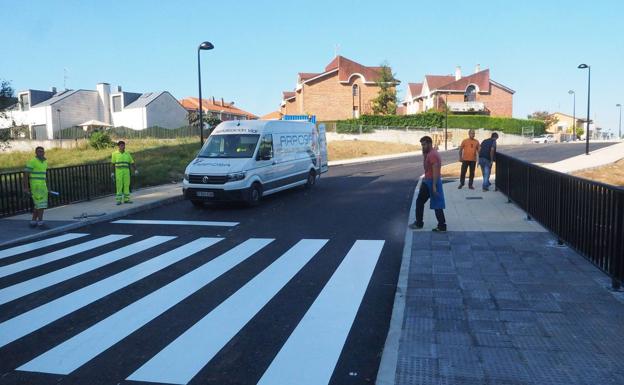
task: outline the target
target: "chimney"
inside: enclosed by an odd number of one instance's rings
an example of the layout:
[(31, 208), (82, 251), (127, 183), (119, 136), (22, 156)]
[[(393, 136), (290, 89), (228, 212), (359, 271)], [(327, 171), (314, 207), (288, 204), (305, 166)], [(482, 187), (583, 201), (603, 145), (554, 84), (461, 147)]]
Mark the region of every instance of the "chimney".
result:
[(213, 95), (212, 98), (212, 104), (215, 105), (215, 99)]
[(50, 89), (53, 94), (56, 94), (57, 92), (57, 88), (55, 87), (51, 87), (51, 89)]
[(475, 73), (477, 73), (481, 71), (480, 66), (480, 64), (477, 64), (475, 67)]
[(122, 92), (122, 88), (119, 84), (117, 87), (117, 92)]
[(461, 68), (460, 66), (456, 66), (455, 73), (455, 80), (460, 80), (462, 76), (461, 75)]
[(111, 123), (111, 116), (110, 95), (111, 91), (109, 83), (97, 83), (96, 88), (98, 93), (100, 105), (99, 112), (97, 119), (109, 124)]
[(224, 101), (223, 97), (222, 99), (221, 97), (221, 106), (224, 107), (225, 106)]

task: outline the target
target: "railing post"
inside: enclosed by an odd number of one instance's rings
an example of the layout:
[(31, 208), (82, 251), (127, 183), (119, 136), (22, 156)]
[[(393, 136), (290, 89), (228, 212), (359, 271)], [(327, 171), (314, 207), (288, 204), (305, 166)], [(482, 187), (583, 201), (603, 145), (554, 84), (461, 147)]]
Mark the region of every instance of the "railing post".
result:
[(559, 246), (561, 246), (565, 243), (563, 243), (561, 232), (562, 234), (561, 217), (561, 209), (563, 198), (562, 196), (563, 194), (562, 182), (563, 178), (559, 176), (558, 181), (558, 188), (557, 215), (557, 238), (558, 236), (557, 242)]
[(526, 212), (527, 214), (526, 219), (527, 221), (531, 221), (532, 219), (530, 215), (530, 166), (525, 166), (527, 167), (526, 178)]
[[(615, 252), (612, 256), (613, 260), (612, 262), (614, 266), (612, 276), (612, 289), (616, 291), (620, 290), (622, 281), (624, 278), (624, 236), (619, 241), (619, 246), (616, 242)], [(615, 221), (616, 229), (615, 235), (624, 233), (624, 192), (617, 193), (617, 208), (616, 213), (617, 217)]]
[[(512, 202), (511, 197), (511, 193), (510, 174), (511, 172), (510, 161), (508, 158), (507, 160), (503, 162), (506, 162), (507, 184), (507, 192), (508, 202), (506, 203), (510, 203)], [(497, 164), (497, 168), (499, 166), (498, 162)]]

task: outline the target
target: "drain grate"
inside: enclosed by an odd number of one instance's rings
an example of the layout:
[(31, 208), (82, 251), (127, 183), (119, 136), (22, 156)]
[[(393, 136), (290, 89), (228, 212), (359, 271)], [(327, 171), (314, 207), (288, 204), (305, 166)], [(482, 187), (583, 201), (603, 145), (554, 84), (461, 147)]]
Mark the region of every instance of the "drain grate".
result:
[(482, 197), (466, 197), (467, 200), (481, 200), (484, 198)]

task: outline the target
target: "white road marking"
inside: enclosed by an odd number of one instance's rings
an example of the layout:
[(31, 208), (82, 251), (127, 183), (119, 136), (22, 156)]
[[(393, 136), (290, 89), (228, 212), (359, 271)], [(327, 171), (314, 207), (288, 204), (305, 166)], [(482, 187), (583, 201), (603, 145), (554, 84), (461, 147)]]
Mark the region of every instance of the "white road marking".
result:
[(130, 235), (116, 234), (112, 234), (83, 243), (55, 251), (39, 256), (31, 258), (8, 265), (0, 267), (0, 278), (13, 274), (51, 262), (81, 253), (125, 238), (130, 237)]
[(250, 239), (185, 275), (119, 311), (72, 338), (39, 356), (22, 366), (17, 370), (60, 374), (69, 374), (146, 324), (257, 252), (273, 241), (273, 239)]
[(163, 243), (175, 238), (174, 236), (155, 236), (129, 245), (98, 256), (31, 279), (2, 289), (0, 289), (0, 304), (4, 304), (13, 300), (69, 279), (122, 259)]
[(188, 257), (222, 240), (224, 238), (199, 238), (189, 243), (116, 274), (26, 312), (8, 320), (0, 323), (0, 348), (43, 327), (56, 320), (146, 277)]
[(382, 240), (358, 240), (354, 245), (281, 349), (258, 383), (258, 385), (280, 385), (284, 384), (313, 385), (328, 384), (330, 380), (371, 278), (384, 244)]
[(12, 256), (28, 252), (49, 246), (64, 242), (78, 238), (83, 237), (89, 234), (77, 233), (69, 233), (63, 235), (34, 242), (14, 247), (0, 251), (0, 259), (3, 259)]
[(207, 221), (188, 221), (166, 220), (118, 220), (111, 223), (116, 224), (138, 224), (161, 225), (183, 225), (204, 226), (227, 227), (232, 227), (237, 226), (240, 222), (229, 222)]
[(278, 259), (217, 307), (128, 377), (129, 380), (178, 384), (187, 384), (223, 347), (236, 334), (299, 272), (329, 240), (305, 239), (299, 242)]

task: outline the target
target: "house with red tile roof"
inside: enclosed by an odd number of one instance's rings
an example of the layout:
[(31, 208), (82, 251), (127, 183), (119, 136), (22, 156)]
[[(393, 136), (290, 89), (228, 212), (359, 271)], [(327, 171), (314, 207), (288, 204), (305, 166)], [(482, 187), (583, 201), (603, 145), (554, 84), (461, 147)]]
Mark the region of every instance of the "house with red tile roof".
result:
[(493, 116), (511, 117), (513, 110), (513, 98), (514, 90), (491, 79), (489, 69), (481, 70), (478, 64), (473, 74), (466, 76), (462, 76), (461, 67), (456, 67), (455, 75), (426, 75), (422, 83), (408, 83), (405, 99), (402, 103), (406, 114), (413, 114), (430, 110), (443, 111), (447, 105), (449, 111), (456, 114), (479, 114)]
[[(372, 113), (371, 101), (377, 97), (379, 90), (378, 81), (383, 67), (375, 66), (365, 66), (342, 56), (336, 56), (325, 68), (323, 72), (302, 72), (298, 73), (295, 91), (283, 91), (280, 113), (290, 115), (316, 115), (317, 121), (340, 120), (358, 117), (362, 114), (368, 114)], [(392, 81), (392, 87), (399, 85), (399, 80)]]
[[(233, 120), (249, 120), (258, 119), (258, 116), (234, 106), (234, 102), (225, 102), (223, 98), (217, 100), (213, 97), (210, 99), (202, 99), (202, 110), (206, 113), (208, 113), (222, 121)], [(187, 97), (179, 101), (188, 112), (195, 112), (199, 111), (199, 98), (191, 97)]]

